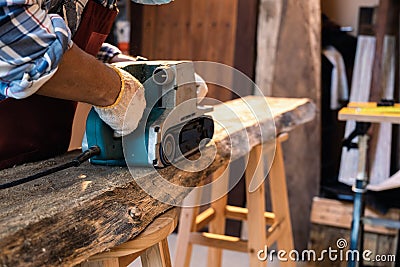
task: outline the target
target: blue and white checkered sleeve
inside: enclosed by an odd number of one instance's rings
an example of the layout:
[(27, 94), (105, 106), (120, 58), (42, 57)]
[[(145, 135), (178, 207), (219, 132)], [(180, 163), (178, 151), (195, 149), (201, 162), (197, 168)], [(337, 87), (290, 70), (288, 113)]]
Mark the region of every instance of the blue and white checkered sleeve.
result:
[[(47, 81), (53, 76), (62, 57), (66, 50), (72, 45), (71, 34), (63, 19), (57, 15), (49, 15), (38, 3), (39, 1), (32, 0), (28, 1), (20, 0), (0, 0), (0, 26), (2, 33), (0, 36), (0, 94), (8, 97), (19, 98), (24, 98), (33, 94)], [(23, 3), (31, 3), (28, 5)]]
[(107, 43), (103, 43), (97, 55), (97, 59), (107, 63), (108, 62), (115, 56), (122, 53), (118, 48), (112, 45)]

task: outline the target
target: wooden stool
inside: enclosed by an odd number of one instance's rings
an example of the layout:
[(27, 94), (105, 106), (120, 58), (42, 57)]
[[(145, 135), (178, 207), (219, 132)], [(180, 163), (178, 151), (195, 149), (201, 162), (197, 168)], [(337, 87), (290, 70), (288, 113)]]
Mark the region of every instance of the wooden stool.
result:
[[(251, 267), (258, 266), (265, 266), (266, 262), (258, 259), (258, 252), (265, 249), (265, 245), (269, 247), (276, 242), (279, 250), (287, 251), (286, 257), (294, 248), (290, 216), (286, 181), (281, 143), (289, 138), (287, 134), (277, 137), (276, 152), (267, 181), (269, 182), (273, 212), (265, 212), (265, 202), (264, 181), (254, 192), (249, 192), (250, 181), (262, 181), (264, 177), (264, 162), (267, 150), (272, 148), (268, 143), (254, 147), (250, 153), (245, 175), (246, 183), (246, 190), (247, 208), (236, 207), (227, 205), (227, 195), (212, 203), (208, 209), (199, 214), (199, 208), (183, 208), (180, 217), (177, 245), (174, 262), (174, 267), (189, 267), (193, 243), (210, 247), (208, 255), (208, 266), (221, 266), (222, 258), (222, 249), (232, 250), (249, 253)], [(248, 220), (248, 241), (225, 235), (225, 219)], [(295, 261), (280, 262), (286, 266), (295, 266)], [(196, 232), (208, 225), (209, 232)], [(212, 175), (218, 178), (224, 169)], [(225, 175), (229, 175), (229, 171), (225, 171)], [(264, 225), (269, 225), (268, 230)], [(265, 257), (265, 253), (260, 256)]]
[(88, 262), (82, 263), (80, 267), (114, 267), (127, 266), (140, 256), (143, 267), (171, 267), (171, 263), (167, 239), (168, 235), (172, 233), (177, 224), (178, 218), (178, 209), (174, 208), (156, 219), (139, 235), (133, 239), (110, 250), (90, 257)]

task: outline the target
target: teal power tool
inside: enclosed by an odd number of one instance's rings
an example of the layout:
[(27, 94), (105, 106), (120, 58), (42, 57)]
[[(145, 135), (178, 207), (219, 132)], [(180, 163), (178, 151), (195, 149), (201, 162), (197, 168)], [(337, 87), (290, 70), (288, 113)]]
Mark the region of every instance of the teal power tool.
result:
[[(30, 176), (0, 185), (0, 190), (20, 185), (40, 178), (52, 173), (72, 167), (76, 167), (89, 159), (92, 164), (123, 166), (144, 166), (165, 167), (176, 161), (197, 151), (201, 145), (205, 145), (212, 137), (214, 132), (214, 123), (212, 117), (205, 113), (212, 111), (211, 107), (198, 105), (194, 66), (192, 62), (186, 61), (141, 61), (120, 64), (117, 66), (126, 70), (139, 80), (145, 88), (146, 108), (138, 127), (133, 133), (121, 138), (115, 138), (112, 129), (102, 121), (93, 109), (89, 113), (86, 124), (86, 134), (87, 146), (82, 154), (71, 161)], [(125, 119), (129, 119), (129, 114), (134, 114), (134, 110), (128, 110)]]
[[(102, 121), (93, 109), (89, 113), (86, 124), (86, 138), (88, 147), (96, 146), (100, 147), (100, 154), (90, 158), (92, 164), (122, 166), (144, 166), (165, 167), (178, 160), (193, 153), (199, 149), (199, 144), (204, 145), (212, 138), (214, 130), (213, 118), (205, 113), (212, 111), (211, 107), (198, 105), (195, 78), (195, 74), (193, 62), (187, 61), (137, 61), (139, 62), (118, 63), (117, 66), (127, 71), (139, 80), (145, 88), (146, 108), (138, 127), (133, 133), (121, 138), (114, 138), (112, 129)], [(135, 112), (128, 110), (125, 119), (129, 119), (129, 114)]]

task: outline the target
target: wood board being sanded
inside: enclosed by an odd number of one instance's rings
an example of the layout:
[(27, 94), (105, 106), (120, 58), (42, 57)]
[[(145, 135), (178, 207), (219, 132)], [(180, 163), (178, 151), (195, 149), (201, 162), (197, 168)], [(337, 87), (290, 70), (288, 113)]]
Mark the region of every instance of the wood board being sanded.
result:
[[(316, 107), (309, 99), (281, 98), (269, 98), (251, 96), (228, 102), (224, 106), (215, 106), (212, 115), (217, 122), (214, 139), (217, 149), (217, 153), (211, 165), (202, 171), (192, 173), (179, 170), (172, 166), (156, 171), (151, 168), (137, 168), (137, 177), (132, 177), (127, 168), (119, 167), (93, 166), (87, 163), (75, 168), (69, 169), (23, 185), (0, 191), (0, 266), (72, 266), (78, 264), (91, 256), (121, 244), (135, 237), (159, 215), (170, 209), (172, 205), (161, 202), (144, 192), (136, 183), (135, 178), (152, 183), (154, 175), (161, 175), (170, 182), (185, 186), (195, 186), (207, 182), (207, 177), (220, 167), (227, 166), (231, 157), (235, 158), (246, 155), (250, 149), (276, 134), (289, 131), (297, 126), (312, 120), (316, 113)], [(12, 181), (63, 163), (78, 155), (78, 151), (66, 155), (40, 162), (27, 164), (0, 171), (0, 183)], [(189, 188), (167, 193), (178, 205), (189, 192)], [(250, 146), (241, 146), (243, 130), (247, 132)], [(131, 217), (129, 211), (133, 209), (139, 210), (141, 214), (140, 219)], [(273, 117), (265, 113), (258, 114), (257, 110), (264, 111), (267, 101)], [(225, 131), (220, 125), (231, 129), (229, 138)], [(258, 120), (251, 114), (250, 105), (257, 114)], [(272, 118), (277, 130), (265, 126), (271, 125)], [(234, 143), (239, 145), (232, 151), (229, 146)], [(227, 107), (233, 112), (226, 112)], [(238, 116), (242, 123), (237, 122)], [(166, 189), (158, 188), (160, 192)]]

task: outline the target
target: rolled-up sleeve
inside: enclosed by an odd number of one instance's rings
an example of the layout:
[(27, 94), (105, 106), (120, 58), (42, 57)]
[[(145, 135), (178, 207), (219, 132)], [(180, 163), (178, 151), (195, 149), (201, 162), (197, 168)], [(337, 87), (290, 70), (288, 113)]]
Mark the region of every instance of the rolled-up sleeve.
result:
[(59, 15), (47, 14), (46, 10), (42, 9), (40, 5), (40, 0), (36, 1), (32, 0), (0, 0), (0, 93), (6, 97), (21, 98), (27, 97), (35, 93), (48, 80), (53, 76), (62, 57), (66, 50), (72, 46), (71, 35), (70, 31), (64, 20)]
[(117, 48), (117, 47), (107, 43), (103, 43), (103, 44), (99, 51), (97, 55), (97, 59), (107, 63), (108, 62), (114, 57), (122, 53), (120, 49)]

